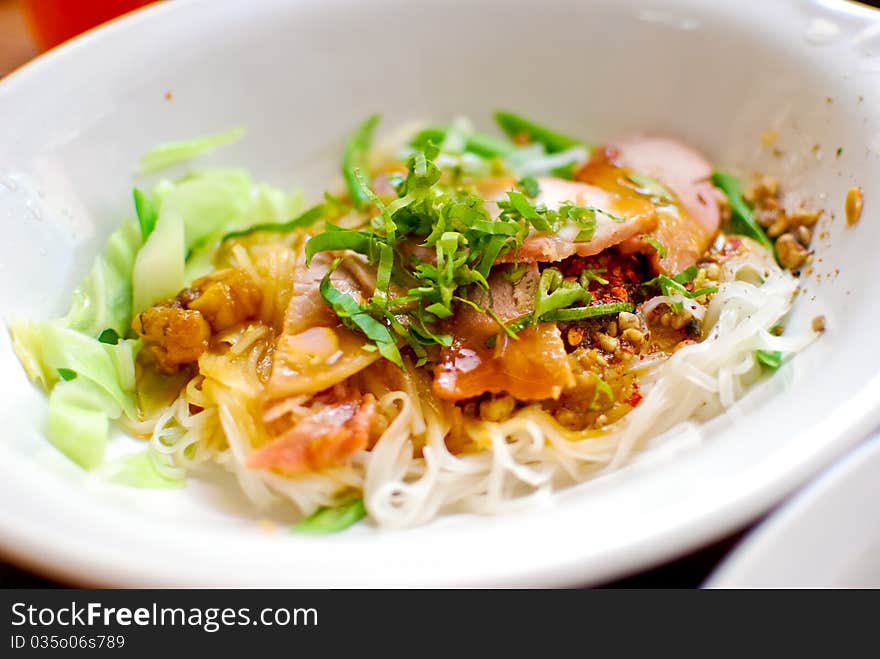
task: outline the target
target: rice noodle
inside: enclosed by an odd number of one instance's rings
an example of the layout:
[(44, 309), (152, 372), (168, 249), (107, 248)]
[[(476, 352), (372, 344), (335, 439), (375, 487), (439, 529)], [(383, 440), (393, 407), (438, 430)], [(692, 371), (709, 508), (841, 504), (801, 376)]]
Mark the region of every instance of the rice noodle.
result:
[[(424, 523), (443, 511), (467, 511), (491, 515), (544, 500), (554, 489), (620, 467), (640, 449), (661, 450), (665, 446), (699, 441), (699, 423), (729, 408), (761, 373), (754, 351), (777, 350), (787, 354), (803, 349), (814, 336), (774, 336), (769, 332), (789, 311), (798, 281), (759, 255), (738, 259), (736, 266), (727, 268), (707, 307), (681, 296), (657, 296), (644, 304), (643, 313), (648, 314), (663, 304), (680, 303), (704, 324), (704, 341), (683, 347), (671, 355), (650, 355), (635, 364), (644, 400), (618, 422), (602, 430), (571, 431), (535, 404), (500, 422), (465, 420), (464, 431), (480, 450), (455, 455), (445, 444), (451, 426), (447, 414), (422, 400), (424, 376), (408, 365), (399, 390), (377, 391), (379, 409), (389, 423), (371, 450), (358, 453), (343, 467), (292, 477), (247, 467), (248, 456), (261, 441), (254, 416), (267, 423), (303, 412), (309, 396), (290, 397), (256, 414), (244, 401), (258, 398), (261, 385), (255, 369), (271, 341), (266, 332), (250, 328), (229, 335), (228, 361), (237, 365), (233, 375), (207, 364), (166, 411), (138, 427), (152, 426), (150, 447), (167, 460), (163, 470), (191, 470), (207, 462), (218, 463), (236, 475), (243, 492), (258, 505), (267, 506), (280, 497), (293, 503), (305, 514), (333, 502), (339, 493), (352, 488), (362, 490), (369, 516), (381, 527), (398, 528)], [(256, 267), (246, 252), (233, 255), (242, 266)], [(761, 278), (750, 276), (760, 270)]]

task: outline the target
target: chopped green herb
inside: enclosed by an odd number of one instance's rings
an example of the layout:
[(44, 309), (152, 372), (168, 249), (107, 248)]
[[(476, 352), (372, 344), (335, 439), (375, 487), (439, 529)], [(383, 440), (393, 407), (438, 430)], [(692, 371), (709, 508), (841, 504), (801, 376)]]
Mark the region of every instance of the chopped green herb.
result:
[[(398, 339), (410, 346), (422, 364), (426, 356), (424, 346), (432, 344), (451, 345), (451, 336), (437, 331), (436, 323), (455, 314), (454, 305), (468, 305), (492, 318), (515, 340), (516, 335), (497, 315), (490, 304), (477, 304), (466, 289), (472, 285), (487, 291), (490, 271), (501, 256), (520, 247), (531, 230), (555, 231), (566, 221), (578, 226), (577, 240), (590, 241), (596, 228), (596, 213), (602, 213), (618, 222), (625, 220), (601, 209), (565, 203), (556, 211), (532, 204), (525, 193), (512, 189), (498, 205), (502, 212), (495, 218), (490, 217), (482, 198), (465, 190), (450, 189), (440, 182), (441, 172), (435, 163), (440, 149), (431, 141), (409, 158), (407, 175), (396, 188), (397, 198), (386, 204), (372, 191), (358, 168), (351, 169), (351, 176), (358, 186), (357, 196), (371, 203), (380, 212), (372, 218), (369, 230), (346, 229), (327, 223), (324, 231), (313, 236), (306, 244), (307, 262), (318, 252), (351, 250), (363, 255), (377, 272), (376, 287), (370, 300), (360, 303), (336, 290), (326, 277), (321, 286), (322, 297), (346, 325), (364, 334), (381, 354), (400, 366)], [(589, 303), (591, 294), (577, 282), (564, 282), (558, 272), (546, 271), (535, 317), (575, 305)], [(432, 259), (421, 258), (403, 247), (414, 243), (433, 251)], [(512, 280), (520, 279), (525, 269), (516, 265), (504, 274)], [(520, 184), (526, 193), (536, 192), (528, 178)]]
[(65, 381), (69, 381), (74, 379), (77, 377), (77, 373), (71, 369), (63, 368), (58, 368), (57, 371), (61, 379)]
[[(484, 158), (507, 157), (516, 151), (516, 146), (508, 142), (486, 134), (477, 132), (468, 132), (464, 137), (465, 143), (464, 150)], [(448, 131), (446, 127), (429, 127), (416, 134), (411, 141), (411, 145), (418, 150), (423, 150), (430, 143), (440, 145), (445, 141)]]
[(600, 276), (601, 275), (608, 271), (606, 268), (599, 268), (597, 269), (587, 269), (581, 272), (579, 279), (581, 285), (587, 288), (590, 281), (595, 281), (601, 285), (608, 285), (610, 281)]
[(120, 338), (118, 334), (113, 328), (108, 328), (103, 330), (99, 336), (98, 335), (98, 340), (103, 343), (108, 344), (115, 345), (119, 343)]
[(351, 137), (344, 151), (342, 170), (345, 181), (354, 206), (358, 209), (362, 209), (368, 200), (354, 171), (369, 172), (369, 154), (373, 133), (381, 118), (379, 114), (373, 114), (359, 126)]
[(569, 322), (634, 311), (635, 306), (627, 302), (608, 303), (553, 310), (545, 313), (536, 320), (533, 314), (524, 315), (512, 321), (506, 325), (513, 332), (519, 332), (537, 322)]
[(374, 258), (378, 257), (379, 242), (375, 236), (368, 232), (336, 227), (332, 225), (328, 225), (325, 231), (310, 238), (305, 247), (306, 261), (308, 265), (316, 252), (350, 250)]
[(667, 251), (666, 247), (655, 238), (651, 236), (647, 236), (643, 239), (653, 247), (657, 252), (661, 259), (667, 257)]
[(234, 238), (240, 238), (258, 232), (288, 233), (298, 229), (308, 228), (313, 225), (324, 216), (328, 209), (327, 204), (320, 204), (307, 210), (297, 217), (286, 222), (258, 224), (243, 230), (231, 232), (223, 236), (222, 241)]
[(770, 370), (776, 370), (781, 366), (782, 360), (782, 353), (778, 351), (757, 350), (755, 354), (757, 361)]
[(365, 336), (373, 341), (382, 356), (402, 368), (403, 364), (396, 342), (389, 329), (370, 315), (365, 307), (360, 304), (352, 297), (340, 291), (333, 286), (329, 278), (340, 262), (338, 258), (322, 279), (319, 289), (324, 300), (329, 305), (344, 324), (352, 329), (360, 330)]
[(694, 280), (699, 274), (699, 269), (694, 265), (692, 265), (671, 278), (679, 284), (685, 284)]
[(520, 187), (524, 190), (526, 195), (531, 198), (537, 197), (540, 193), (540, 187), (537, 180), (533, 177), (529, 176), (523, 178), (519, 183)]
[(158, 216), (158, 210), (149, 197), (144, 194), (140, 189), (134, 187), (133, 192), (133, 198), (137, 217), (141, 233), (142, 238), (145, 242), (155, 227)]
[(537, 206), (530, 203), (524, 195), (516, 190), (507, 192), (508, 200), (495, 202), (502, 211), (500, 218), (515, 221), (519, 218), (523, 218), (536, 230), (540, 232), (557, 232), (565, 221), (569, 221), (577, 225), (581, 229), (575, 238), (575, 242), (587, 242), (592, 239), (596, 226), (596, 214), (601, 213), (616, 222), (625, 222), (626, 218), (621, 217), (597, 207), (589, 206), (578, 206), (570, 202), (563, 203), (558, 210), (551, 210), (542, 205)]
[[(717, 292), (718, 288), (715, 286), (704, 287), (694, 291), (690, 291), (677, 279), (690, 276), (689, 268), (675, 277), (671, 277), (664, 275), (660, 275), (642, 284), (643, 287), (649, 288), (654, 287), (659, 289), (662, 294), (667, 296), (672, 295), (679, 294), (687, 298), (692, 299)], [(693, 276), (691, 279), (684, 279), (685, 283), (692, 280)]]
[(717, 171), (712, 174), (712, 183), (727, 196), (731, 209), (730, 232), (737, 234), (744, 235), (757, 241), (773, 253), (774, 245), (754, 218), (752, 210), (743, 198), (741, 184), (737, 178), (727, 173)]
[(617, 314), (624, 312), (632, 312), (635, 308), (633, 304), (625, 302), (615, 302), (602, 304), (556, 310), (545, 314), (540, 319), (542, 322), (547, 321), (572, 321)]
[(367, 513), (363, 500), (359, 498), (335, 507), (322, 507), (295, 525), (292, 530), (297, 533), (320, 534), (335, 533), (345, 530), (364, 518)]
[(640, 191), (659, 201), (670, 203), (674, 203), (675, 199), (672, 193), (662, 184), (656, 180), (646, 175), (635, 172), (631, 172), (627, 174), (627, 178), (638, 187)]
[(591, 294), (580, 283), (564, 279), (562, 273), (555, 268), (549, 267), (542, 272), (535, 298), (533, 317), (535, 321), (543, 317), (550, 311), (567, 308), (579, 303), (589, 304), (592, 298)]
[(515, 263), (503, 271), (502, 276), (504, 279), (514, 284), (519, 282), (524, 276), (526, 272), (526, 266), (521, 263)]

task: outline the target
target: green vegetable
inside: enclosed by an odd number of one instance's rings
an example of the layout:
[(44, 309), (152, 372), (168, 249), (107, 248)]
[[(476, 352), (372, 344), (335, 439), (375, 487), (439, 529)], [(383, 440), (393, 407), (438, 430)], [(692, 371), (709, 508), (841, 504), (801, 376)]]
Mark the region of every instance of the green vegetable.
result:
[(599, 268), (597, 269), (587, 269), (581, 272), (579, 279), (582, 286), (588, 288), (590, 281), (595, 281), (602, 285), (608, 285), (610, 282), (599, 275), (606, 273), (607, 269), (605, 268)]
[(625, 302), (616, 302), (565, 309), (561, 309), (544, 314), (540, 319), (542, 322), (549, 321), (571, 321), (580, 320), (608, 315), (618, 314), (622, 312), (632, 312), (635, 308), (633, 304)]
[(70, 309), (61, 324), (91, 336), (97, 336), (109, 327), (122, 336), (128, 329), (132, 308), (131, 277), (136, 255), (142, 244), (139, 228), (135, 222), (127, 221), (109, 237), (105, 250), (96, 259), (90, 271), (73, 293)]
[[(613, 391), (610, 386), (601, 378), (596, 376), (596, 387), (593, 398), (589, 406), (589, 411), (598, 411), (608, 408), (613, 401), (614, 397)], [(604, 404), (600, 401), (601, 397), (605, 399)]]
[(51, 390), (58, 382), (62, 373), (76, 373), (77, 380), (88, 379), (101, 389), (114, 403), (111, 408), (115, 417), (124, 412), (131, 418), (136, 417), (132, 397), (134, 387), (134, 358), (140, 346), (140, 341), (124, 340), (115, 345), (105, 343), (64, 326), (58, 321), (38, 323), (26, 321), (11, 325), (13, 347), (31, 379), (47, 390)]
[(344, 151), (342, 169), (345, 181), (354, 206), (358, 209), (362, 209), (368, 200), (356, 176), (356, 170), (366, 173), (370, 173), (369, 160), (369, 153), (374, 131), (381, 118), (379, 114), (373, 114), (359, 126), (351, 137)]
[[(485, 208), (483, 199), (466, 191), (446, 189), (439, 185), (441, 172), (434, 162), (440, 148), (430, 142), (424, 151), (413, 154), (408, 163), (408, 174), (398, 187), (398, 198), (386, 205), (369, 187), (358, 170), (351, 172), (363, 196), (379, 210), (370, 231), (346, 229), (327, 224), (324, 231), (312, 237), (306, 244), (307, 260), (322, 251), (352, 250), (364, 255), (377, 272), (376, 287), (371, 298), (361, 304), (335, 290), (328, 280), (323, 287), (323, 298), (346, 324), (367, 336), (382, 355), (398, 365), (402, 363), (398, 348), (398, 339), (402, 339), (416, 354), (418, 363), (423, 363), (427, 355), (424, 346), (432, 344), (451, 345), (451, 337), (438, 331), (435, 323), (454, 314), (454, 304), (471, 304), (482, 313), (495, 317), (494, 311), (475, 304), (463, 290), (472, 284), (486, 290), (489, 271), (498, 257), (521, 244), (528, 231), (528, 222), (515, 210), (493, 221)], [(416, 242), (433, 251), (434, 258), (426, 262), (402, 250), (403, 241)], [(401, 285), (401, 294), (391, 297), (391, 281)]]
[(163, 471), (158, 463), (166, 457), (160, 456), (149, 450), (138, 453), (127, 455), (107, 465), (108, 480), (132, 487), (146, 489), (174, 489), (183, 487), (186, 479), (168, 475), (167, 470)]
[(591, 294), (578, 282), (564, 280), (562, 273), (555, 268), (546, 268), (542, 273), (536, 293), (533, 316), (536, 323), (539, 318), (544, 317), (548, 312), (569, 307), (579, 303), (589, 304), (592, 298)]
[(57, 368), (58, 374), (62, 380), (67, 381), (73, 380), (77, 377), (77, 373), (71, 369), (63, 368)]
[(306, 228), (310, 227), (323, 217), (327, 211), (325, 204), (320, 204), (307, 210), (295, 218), (286, 222), (258, 224), (245, 229), (228, 233), (222, 237), (221, 241), (225, 241), (232, 238), (240, 238), (258, 232), (288, 233), (298, 229)]
[[(483, 133), (471, 131), (464, 134), (464, 150), (484, 158), (507, 157), (516, 151), (517, 147), (508, 142)], [(430, 143), (441, 146), (446, 141), (449, 129), (444, 127), (429, 127), (416, 134), (411, 141), (411, 145), (418, 150), (423, 150)]]
[(655, 238), (651, 236), (645, 236), (644, 240), (653, 247), (657, 252), (661, 258), (665, 258), (667, 255), (667, 251), (666, 247)]
[(372, 257), (377, 258), (379, 246), (375, 237), (368, 232), (349, 229), (340, 229), (329, 224), (326, 231), (310, 238), (306, 245), (306, 261), (308, 265), (314, 255), (320, 252), (329, 251), (349, 250)]
[(653, 287), (658, 288), (663, 295), (668, 295), (680, 294), (687, 298), (692, 299), (717, 292), (718, 288), (715, 286), (704, 287), (690, 292), (683, 284), (690, 282), (697, 276), (698, 272), (695, 266), (691, 266), (674, 277), (670, 277), (666, 275), (660, 275), (641, 284), (645, 288), (649, 288)]
[(118, 333), (112, 328), (108, 328), (103, 331), (98, 337), (99, 342), (114, 345), (118, 344), (120, 338)]
[(403, 362), (395, 341), (388, 328), (369, 315), (368, 311), (350, 296), (340, 291), (333, 286), (329, 278), (341, 261), (337, 259), (322, 279), (319, 289), (323, 298), (346, 326), (360, 331), (375, 343), (381, 355), (402, 368)]
[(179, 212), (169, 210), (161, 212), (154, 230), (138, 254), (132, 274), (133, 288), (133, 312), (139, 313), (160, 301), (174, 296), (184, 287), (185, 277), (186, 242), (184, 221)]
[(47, 432), (48, 438), (53, 445), (75, 462), (86, 469), (92, 469), (101, 464), (105, 455), (109, 425), (105, 395), (87, 380), (79, 379), (59, 382), (52, 390), (49, 397)]
[[(397, 187), (398, 198), (386, 204), (373, 193), (358, 168), (350, 172), (359, 188), (357, 195), (373, 204), (380, 213), (372, 219), (371, 231), (340, 228), (329, 223), (306, 243), (306, 256), (309, 261), (317, 252), (349, 250), (362, 254), (377, 271), (376, 287), (371, 298), (362, 304), (334, 289), (328, 278), (322, 285), (322, 297), (346, 325), (364, 334), (384, 356), (400, 366), (399, 341), (407, 343), (416, 355), (418, 364), (424, 363), (427, 354), (424, 346), (432, 344), (451, 345), (451, 337), (438, 331), (436, 323), (455, 314), (454, 305), (467, 305), (495, 320), (503, 330), (515, 339), (515, 331), (500, 319), (490, 305), (478, 304), (466, 288), (488, 289), (488, 277), (495, 262), (506, 253), (519, 248), (531, 229), (554, 232), (565, 222), (574, 223), (580, 228), (576, 240), (590, 241), (596, 228), (596, 213), (602, 213), (616, 221), (626, 221), (604, 210), (565, 203), (557, 211), (533, 205), (521, 191), (509, 191), (506, 200), (497, 202), (501, 212), (497, 219), (489, 216), (483, 199), (465, 190), (451, 190), (440, 184), (441, 172), (434, 162), (440, 149), (430, 140), (423, 151), (410, 156), (407, 175)], [(560, 273), (548, 270), (533, 319), (591, 300), (589, 292), (577, 282), (563, 282)], [(433, 251), (433, 259), (423, 260), (402, 249), (403, 243), (417, 243)], [(604, 312), (596, 310), (574, 312), (584, 317)], [(527, 192), (535, 192), (531, 180), (522, 181)], [(391, 282), (399, 284), (399, 292), (392, 297)]]
[(782, 353), (778, 351), (757, 350), (755, 354), (757, 361), (770, 370), (776, 370), (781, 366), (782, 360)]
[(631, 172), (626, 175), (629, 180), (639, 187), (642, 192), (659, 201), (673, 204), (675, 200), (674, 196), (666, 187), (656, 180), (646, 175), (635, 172)]
[(158, 211), (155, 227), (137, 255), (131, 285), (133, 296), (133, 311), (137, 313), (160, 301), (174, 296), (193, 278), (212, 268), (215, 249), (223, 237), (229, 233), (243, 231), (255, 225), (285, 221), (300, 212), (302, 200), (300, 194), (288, 194), (264, 184), (255, 185), (248, 173), (238, 169), (207, 169), (187, 176), (176, 182), (162, 181), (154, 189), (152, 199)]
[(525, 192), (528, 197), (533, 198), (537, 197), (540, 193), (540, 188), (536, 179), (530, 176), (528, 176), (519, 181), (519, 185)]
[(195, 157), (222, 146), (238, 140), (246, 133), (245, 129), (239, 127), (199, 138), (162, 144), (158, 145), (142, 157), (140, 163), (140, 171), (144, 174), (154, 173), (178, 163)]
[(142, 238), (145, 242), (154, 229), (158, 215), (158, 211), (152, 201), (138, 188), (133, 188), (133, 198), (138, 221), (140, 228)]
[(519, 263), (514, 263), (502, 272), (502, 277), (506, 280), (514, 284), (519, 282), (524, 276), (526, 272), (526, 268), (525, 264)]
[(140, 341), (118, 339), (129, 330), (132, 308), (131, 279), (137, 252), (143, 242), (138, 223), (130, 221), (124, 223), (109, 239), (104, 253), (98, 256), (90, 272), (74, 292), (70, 310), (64, 318), (46, 322), (17, 322), (10, 325), (13, 348), (31, 380), (49, 392), (47, 435), (51, 443), (83, 467), (91, 468), (100, 463), (104, 455), (110, 419), (125, 414), (134, 419), (135, 356), (141, 345)]
[(335, 507), (322, 507), (294, 526), (292, 530), (299, 533), (320, 534), (333, 533), (343, 531), (364, 518), (367, 514), (363, 499), (359, 498)]
[(679, 284), (685, 284), (694, 280), (699, 275), (699, 270), (696, 265), (692, 265), (671, 278)]
[(562, 204), (558, 210), (551, 210), (542, 205), (538, 206), (532, 205), (524, 195), (517, 191), (509, 191), (507, 201), (500, 201), (496, 202), (501, 211), (500, 219), (517, 221), (521, 218), (525, 220), (537, 231), (551, 233), (557, 232), (565, 221), (571, 221), (581, 229), (574, 239), (578, 242), (587, 242), (592, 239), (596, 226), (596, 214), (600, 213), (617, 222), (625, 222), (626, 219), (597, 207), (589, 206), (583, 207), (568, 203)]
[(728, 197), (731, 208), (730, 232), (743, 235), (757, 241), (773, 253), (774, 249), (773, 244), (759, 224), (755, 221), (752, 210), (743, 198), (741, 184), (737, 178), (727, 173), (717, 171), (712, 174), (712, 183)]
[(549, 153), (554, 153), (578, 146), (589, 147), (582, 141), (557, 132), (523, 117), (507, 111), (496, 111), (495, 120), (503, 131), (512, 139), (524, 135), (528, 137), (529, 141), (542, 144)]
[(582, 320), (625, 312), (632, 312), (635, 308), (633, 304), (625, 302), (616, 302), (554, 310), (545, 313), (536, 320), (534, 314), (524, 315), (508, 323), (506, 327), (512, 332), (516, 333), (538, 322), (566, 322)]

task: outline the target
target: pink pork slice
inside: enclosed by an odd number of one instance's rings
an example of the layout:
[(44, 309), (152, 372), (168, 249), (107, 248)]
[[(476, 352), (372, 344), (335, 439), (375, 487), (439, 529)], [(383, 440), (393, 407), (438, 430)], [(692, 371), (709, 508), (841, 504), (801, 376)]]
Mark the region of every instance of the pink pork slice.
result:
[[(572, 222), (567, 222), (555, 233), (532, 231), (518, 251), (508, 253), (499, 258), (497, 262), (548, 262), (559, 261), (574, 255), (591, 256), (631, 238), (650, 232), (657, 227), (657, 216), (654, 206), (646, 198), (631, 194), (621, 194), (582, 182), (569, 181), (553, 177), (539, 177), (538, 181), (540, 193), (532, 202), (555, 210), (568, 201), (579, 206), (589, 206), (607, 211), (619, 219), (597, 212), (595, 216), (596, 226), (591, 240), (580, 242), (575, 240), (582, 227)], [(494, 199), (504, 199), (505, 195), (499, 194)], [(506, 189), (514, 189), (512, 184)]]
[[(696, 263), (710, 245), (718, 231), (720, 223), (719, 192), (711, 182), (712, 166), (700, 152), (673, 138), (654, 136), (633, 136), (614, 141), (605, 149), (605, 157), (618, 167), (649, 176), (662, 184), (675, 195), (678, 212), (658, 212), (658, 226), (650, 235), (666, 248), (666, 256), (661, 259), (654, 248), (641, 237), (628, 240), (619, 247), (623, 253), (644, 252), (650, 257), (656, 270), (675, 274)], [(589, 183), (597, 182), (589, 173), (592, 166), (588, 164), (578, 178)]]

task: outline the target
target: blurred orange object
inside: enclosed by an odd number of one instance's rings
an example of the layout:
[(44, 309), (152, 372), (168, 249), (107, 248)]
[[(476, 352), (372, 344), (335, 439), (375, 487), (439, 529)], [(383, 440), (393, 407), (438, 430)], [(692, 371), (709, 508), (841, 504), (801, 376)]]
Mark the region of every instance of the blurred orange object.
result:
[(41, 49), (47, 50), (91, 28), (118, 16), (151, 3), (156, 0), (24, 0), (23, 4), (31, 30)]

